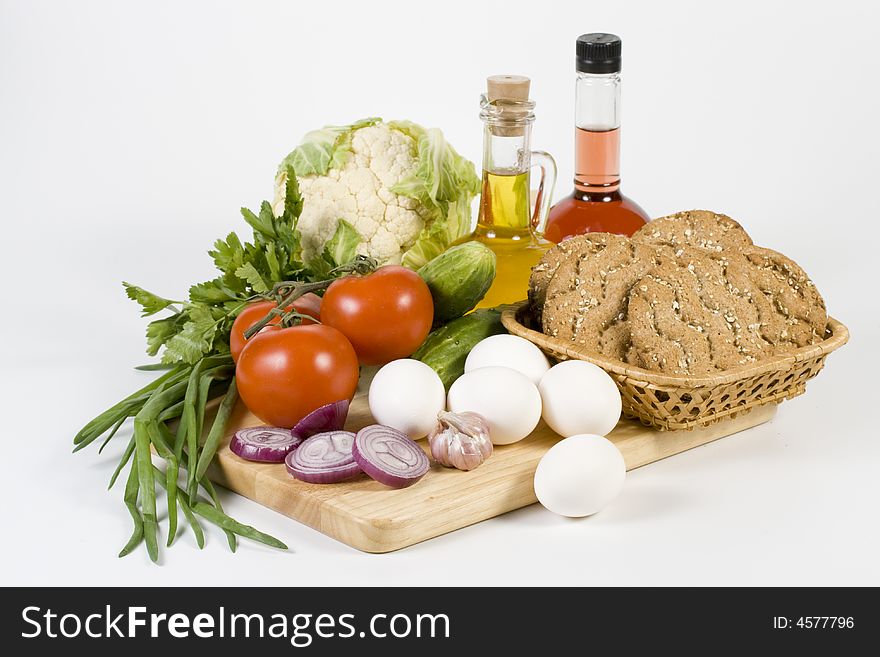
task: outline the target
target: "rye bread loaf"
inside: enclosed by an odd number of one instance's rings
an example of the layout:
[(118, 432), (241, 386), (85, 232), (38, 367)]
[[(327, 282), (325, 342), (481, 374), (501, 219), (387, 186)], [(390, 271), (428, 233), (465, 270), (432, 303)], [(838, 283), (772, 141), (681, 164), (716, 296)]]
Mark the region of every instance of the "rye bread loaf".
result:
[(690, 210), (652, 220), (633, 234), (633, 240), (668, 246), (676, 249), (680, 247), (693, 247), (718, 252), (728, 249), (741, 249), (752, 245), (752, 240), (740, 224), (726, 215), (704, 210)]
[(795, 262), (774, 251), (755, 246), (742, 250), (715, 252), (687, 247), (676, 250), (674, 258), (661, 257), (658, 265), (632, 287), (628, 303), (628, 319), (633, 347), (627, 352), (627, 360), (633, 364), (671, 374), (704, 374), (750, 364), (773, 355), (785, 353), (822, 340), (827, 320), (824, 303), (812, 282)]
[(596, 232), (566, 240), (547, 252), (531, 274), (529, 297), (532, 313), (546, 334), (634, 365), (671, 374), (702, 375), (746, 365), (823, 340), (827, 318), (824, 302), (807, 274), (790, 259), (774, 251), (755, 246), (740, 225), (728, 216), (696, 209), (653, 220), (630, 238)]
[(665, 246), (660, 248), (613, 235), (603, 250), (596, 252), (589, 250), (570, 255), (561, 261), (546, 288), (542, 317), (543, 333), (565, 340), (569, 340), (582, 347), (622, 360), (630, 348), (630, 332), (627, 322), (627, 298), (632, 285), (655, 265), (660, 254), (666, 252)]
[(774, 353), (781, 353), (820, 342), (824, 339), (827, 320), (827, 314), (824, 301), (813, 282), (799, 265), (784, 255), (770, 249), (754, 246), (743, 251), (743, 256), (748, 263), (748, 277), (757, 292), (753, 300), (758, 310), (761, 334), (774, 348)]
[(590, 233), (566, 239), (547, 251), (538, 263), (532, 267), (528, 295), (532, 315), (540, 326), (548, 286), (561, 264), (569, 261), (597, 255), (610, 246), (619, 248), (626, 242), (627, 238), (617, 235), (605, 233)]
[(748, 275), (749, 263), (737, 253), (727, 255), (690, 247), (682, 247), (671, 256), (661, 256), (656, 266), (633, 285), (628, 300), (628, 317), (632, 343), (626, 359), (633, 364), (671, 374), (703, 374), (754, 363), (771, 353), (770, 344), (760, 333), (759, 309), (753, 301), (757, 293)]

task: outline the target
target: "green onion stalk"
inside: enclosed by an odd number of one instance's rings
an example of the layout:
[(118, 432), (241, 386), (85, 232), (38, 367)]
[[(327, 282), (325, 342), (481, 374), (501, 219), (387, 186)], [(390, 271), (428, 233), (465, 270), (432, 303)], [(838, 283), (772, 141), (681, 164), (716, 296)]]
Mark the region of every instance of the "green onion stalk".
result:
[[(290, 309), (290, 303), (303, 294), (325, 290), (339, 275), (368, 273), (377, 267), (375, 261), (335, 247), (307, 265), (302, 262), (296, 225), (303, 203), (291, 171), (282, 216), (275, 216), (268, 202), (264, 201), (258, 214), (242, 208), (242, 214), (255, 233), (253, 243), (243, 243), (234, 233), (216, 242), (210, 254), (221, 274), (216, 279), (190, 287), (188, 301), (172, 301), (125, 282), (127, 295), (141, 305), (144, 317), (168, 310), (173, 314), (151, 322), (147, 329), (148, 355), (155, 356), (163, 348), (162, 363), (148, 364), (137, 369), (164, 372), (87, 423), (74, 437), (74, 453), (104, 437), (99, 453), (130, 419), (134, 430), (109, 481), (110, 489), (128, 468), (122, 500), (133, 522), (132, 534), (119, 553), (122, 558), (144, 543), (151, 561), (158, 562), (160, 528), (156, 490), (164, 490), (167, 509), (167, 546), (171, 546), (180, 532), (180, 512), (193, 533), (199, 549), (206, 545), (202, 521), (214, 524), (225, 532), (230, 549), (235, 552), (239, 536), (282, 550), (288, 547), (279, 540), (228, 516), (207, 473), (225, 434), (238, 397), (234, 366), (228, 344), (232, 323), (243, 308), (256, 299), (270, 299), (277, 304), (246, 333), (249, 338), (274, 319), (283, 327), (302, 322), (302, 316)], [(164, 462), (164, 470), (153, 464), (154, 454)], [(341, 266), (337, 261), (343, 254), (347, 258)], [(209, 408), (217, 407), (211, 420)]]

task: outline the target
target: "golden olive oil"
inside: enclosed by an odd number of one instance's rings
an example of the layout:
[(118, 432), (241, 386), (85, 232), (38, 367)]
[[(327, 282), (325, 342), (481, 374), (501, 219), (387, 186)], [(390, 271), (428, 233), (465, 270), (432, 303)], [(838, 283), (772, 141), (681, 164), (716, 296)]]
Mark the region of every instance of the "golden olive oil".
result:
[(492, 307), (502, 304), (514, 303), (526, 298), (531, 270), (551, 244), (533, 237), (531, 229), (531, 208), (528, 172), (515, 173), (491, 172), (483, 170), (482, 189), (478, 224), (474, 235), (467, 239), (475, 239), (487, 245), (496, 255), (496, 277), (488, 292), (477, 307)]
[(483, 170), (482, 185), (478, 225), (490, 227), (497, 233), (528, 235), (530, 218), (529, 187), (529, 173), (494, 173)]

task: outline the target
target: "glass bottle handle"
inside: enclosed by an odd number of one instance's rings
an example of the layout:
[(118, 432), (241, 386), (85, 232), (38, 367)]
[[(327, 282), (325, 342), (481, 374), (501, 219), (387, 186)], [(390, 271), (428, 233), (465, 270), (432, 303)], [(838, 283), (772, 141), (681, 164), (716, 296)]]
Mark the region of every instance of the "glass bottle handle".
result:
[(536, 150), (531, 152), (531, 167), (539, 167), (541, 171), (540, 181), (538, 185), (533, 214), (531, 218), (530, 228), (533, 235), (541, 238), (546, 227), (557, 177), (557, 167), (555, 161), (551, 155), (544, 151)]

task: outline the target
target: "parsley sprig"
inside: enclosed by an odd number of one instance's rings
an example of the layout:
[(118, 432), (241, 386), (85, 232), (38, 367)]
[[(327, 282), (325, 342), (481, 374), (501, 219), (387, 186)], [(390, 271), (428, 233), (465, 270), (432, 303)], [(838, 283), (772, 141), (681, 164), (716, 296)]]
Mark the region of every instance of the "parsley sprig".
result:
[[(204, 535), (199, 519), (213, 523), (225, 531), (231, 550), (236, 550), (238, 535), (286, 550), (284, 543), (225, 515), (212, 483), (205, 474), (223, 435), (237, 396), (229, 339), (232, 323), (246, 304), (257, 298), (275, 299), (280, 305), (272, 312), (283, 315), (284, 322), (295, 321), (295, 313), (285, 312), (288, 303), (306, 289), (322, 290), (335, 277), (351, 271), (367, 271), (376, 265), (356, 256), (356, 231), (343, 220), (320, 256), (307, 265), (302, 260), (297, 222), (304, 207), (294, 172), (288, 169), (283, 213), (276, 217), (269, 202), (263, 201), (257, 214), (243, 207), (242, 215), (253, 231), (252, 242), (243, 242), (235, 232), (215, 242), (210, 254), (220, 274), (213, 279), (190, 287), (186, 300), (167, 299), (130, 283), (123, 283), (128, 296), (139, 304), (146, 318), (166, 311), (171, 314), (152, 320), (147, 328), (147, 353), (153, 357), (161, 353), (161, 365), (148, 365), (140, 369), (168, 369), (166, 373), (111, 407), (85, 425), (73, 439), (77, 452), (107, 433), (102, 449), (128, 419), (134, 419), (130, 440), (111, 479), (110, 488), (128, 464), (129, 468), (123, 500), (135, 526), (119, 557), (127, 555), (143, 542), (150, 558), (157, 562), (159, 555), (156, 485), (166, 492), (168, 515), (167, 545), (171, 546), (178, 531), (178, 506), (191, 528), (199, 547), (204, 547)], [(166, 462), (164, 472), (152, 464), (152, 451)], [(223, 396), (213, 412), (209, 400)]]
[(169, 365), (180, 363), (193, 365), (205, 356), (229, 353), (229, 335), (232, 323), (243, 307), (251, 300), (270, 293), (275, 283), (283, 281), (307, 281), (324, 274), (323, 267), (308, 267), (301, 260), (300, 238), (296, 226), (304, 204), (293, 171), (289, 171), (283, 213), (276, 217), (269, 202), (263, 201), (258, 214), (242, 207), (241, 214), (253, 230), (253, 241), (244, 243), (235, 232), (215, 242), (209, 254), (220, 273), (215, 279), (190, 286), (187, 301), (178, 301), (165, 298), (130, 283), (123, 283), (128, 296), (142, 307), (142, 316), (152, 316), (166, 310), (172, 311), (170, 315), (153, 321), (147, 327), (147, 353), (154, 357), (163, 349), (162, 362)]

